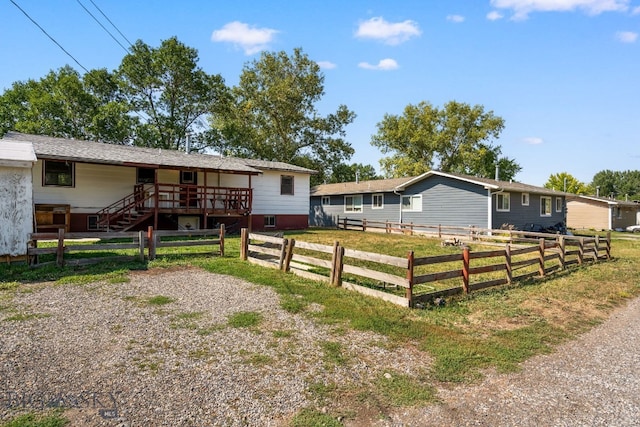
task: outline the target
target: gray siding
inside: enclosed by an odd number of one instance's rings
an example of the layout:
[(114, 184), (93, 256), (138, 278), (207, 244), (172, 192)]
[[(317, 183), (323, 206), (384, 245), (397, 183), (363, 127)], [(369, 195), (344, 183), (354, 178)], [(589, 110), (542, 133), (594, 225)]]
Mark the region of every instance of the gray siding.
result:
[[(330, 205), (322, 206), (321, 201), (322, 197), (313, 195), (310, 199), (310, 207), (309, 226), (329, 227), (336, 225), (336, 220), (338, 216), (342, 218), (366, 219), (372, 221), (388, 221), (397, 222), (399, 219), (399, 197), (391, 192), (384, 192), (386, 193), (361, 194), (363, 199), (362, 212), (345, 212), (345, 195), (337, 195), (325, 196), (330, 198)], [(374, 209), (372, 206), (373, 194), (383, 194), (383, 209)]]
[(565, 199), (562, 195), (562, 208), (561, 212), (556, 212), (556, 196), (549, 196), (551, 199), (551, 216), (540, 216), (541, 209), (540, 202), (542, 196), (538, 194), (529, 193), (529, 206), (522, 205), (522, 193), (510, 192), (510, 208), (509, 212), (499, 212), (496, 208), (496, 203), (497, 195), (492, 195), (492, 228), (498, 229), (505, 224), (509, 224), (514, 226), (518, 229), (525, 229), (527, 224), (537, 224), (546, 227), (565, 221), (566, 203)]

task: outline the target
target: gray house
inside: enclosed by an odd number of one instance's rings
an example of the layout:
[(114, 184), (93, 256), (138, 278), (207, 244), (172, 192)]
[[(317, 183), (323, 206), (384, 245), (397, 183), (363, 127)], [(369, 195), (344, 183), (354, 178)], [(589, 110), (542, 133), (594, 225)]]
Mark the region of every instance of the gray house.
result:
[(310, 226), (335, 226), (336, 217), (421, 224), (498, 229), (508, 224), (519, 229), (530, 229), (534, 226), (548, 227), (561, 223), (566, 224), (566, 193), (530, 185), (438, 171), (430, 171), (415, 177), (319, 185), (310, 189)]

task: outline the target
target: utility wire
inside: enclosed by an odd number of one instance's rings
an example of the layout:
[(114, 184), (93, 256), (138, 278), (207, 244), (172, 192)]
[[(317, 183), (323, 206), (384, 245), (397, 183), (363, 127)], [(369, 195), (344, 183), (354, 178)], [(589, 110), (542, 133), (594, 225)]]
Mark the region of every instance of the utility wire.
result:
[(132, 44), (127, 38), (119, 29), (107, 16), (96, 4), (93, 0), (89, 0), (93, 5), (103, 16), (116, 30), (132, 48)]
[(66, 54), (78, 64), (86, 73), (90, 71), (86, 68), (72, 55), (59, 43), (50, 35), (25, 11), (13, 0), (10, 0), (12, 4), (13, 4), (35, 25), (52, 41)]
[(129, 53), (128, 49), (118, 40), (116, 38), (95, 16), (82, 4), (80, 0), (76, 0), (79, 5), (100, 25), (103, 30), (108, 33), (115, 42), (122, 47), (125, 52)]

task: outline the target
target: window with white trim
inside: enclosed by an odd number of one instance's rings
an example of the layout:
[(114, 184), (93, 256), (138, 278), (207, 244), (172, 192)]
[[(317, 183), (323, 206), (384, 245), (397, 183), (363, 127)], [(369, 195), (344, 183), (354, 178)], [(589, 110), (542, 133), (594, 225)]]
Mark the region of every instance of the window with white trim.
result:
[(384, 194), (380, 193), (378, 194), (373, 194), (372, 197), (372, 209), (383, 209), (384, 205)]
[(560, 197), (556, 197), (555, 200), (555, 211), (558, 212), (562, 212), (562, 205), (563, 207), (562, 198)]
[(264, 218), (264, 227), (267, 228), (272, 228), (276, 226), (276, 222), (275, 217), (274, 215), (265, 215)]
[(321, 199), (321, 205), (324, 206), (329, 206), (330, 204), (330, 196), (322, 196)]
[(44, 160), (43, 165), (44, 172), (43, 175), (43, 185), (47, 186), (51, 186), (74, 187), (74, 163), (67, 161)]
[(344, 212), (352, 212), (350, 213), (358, 212), (362, 212), (362, 195), (351, 195), (347, 196), (344, 196)]
[(521, 205), (524, 206), (529, 206), (529, 202), (530, 198), (529, 197), (529, 193), (522, 193), (521, 198)]
[(422, 211), (422, 195), (413, 195), (411, 196), (402, 196), (402, 211)]
[(510, 211), (510, 193), (498, 193), (496, 196), (496, 210), (502, 212), (506, 212)]
[(294, 195), (294, 177), (292, 176), (286, 175), (282, 175), (281, 178), (281, 195)]
[(88, 215), (87, 218), (87, 230), (91, 231), (95, 231), (99, 230), (98, 223), (98, 215)]
[(540, 199), (540, 216), (551, 216), (551, 197), (547, 196), (541, 196)]

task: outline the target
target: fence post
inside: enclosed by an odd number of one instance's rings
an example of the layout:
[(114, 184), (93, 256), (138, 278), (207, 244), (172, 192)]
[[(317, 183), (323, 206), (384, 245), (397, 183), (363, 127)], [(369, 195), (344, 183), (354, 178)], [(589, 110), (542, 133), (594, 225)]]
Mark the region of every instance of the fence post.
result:
[(594, 253), (595, 257), (594, 258), (594, 262), (597, 262), (599, 258), (599, 245), (600, 247), (599, 235), (597, 235), (595, 236), (594, 249)]
[(344, 222), (344, 224), (343, 229), (346, 230), (347, 230), (348, 225), (347, 222), (348, 220), (346, 216), (343, 220)]
[(512, 283), (513, 274), (512, 269), (511, 248), (511, 244), (507, 243), (505, 247), (505, 263), (507, 278), (507, 283), (510, 284)]
[(579, 266), (583, 264), (584, 254), (584, 237), (580, 237), (578, 241), (579, 245), (578, 262)]
[(246, 261), (248, 258), (248, 250), (249, 236), (248, 229), (246, 228), (242, 228), (241, 231), (241, 241), (240, 256), (242, 260)]
[(225, 231), (226, 229), (224, 223), (220, 224), (219, 236), (220, 244), (219, 242), (220, 247), (220, 251), (219, 252), (221, 257), (224, 257), (225, 249), (224, 243), (225, 235)]
[(332, 286), (340, 287), (342, 284), (343, 258), (344, 258), (344, 248), (336, 241), (334, 244), (334, 256), (332, 261), (331, 282)]
[(56, 262), (58, 266), (63, 267), (64, 265), (64, 245), (65, 233), (63, 228), (59, 228), (58, 231), (58, 238), (57, 257)]
[(407, 257), (408, 261), (407, 274), (406, 276), (408, 284), (408, 288), (406, 290), (406, 298), (408, 301), (408, 307), (411, 308), (413, 307), (413, 295), (414, 273), (414, 262), (415, 258), (414, 251), (409, 251)]
[(566, 246), (566, 242), (564, 236), (560, 235), (558, 238), (559, 256), (560, 266), (563, 271), (566, 267), (565, 262), (566, 251), (565, 253)]
[(336, 215), (336, 222), (335, 222), (337, 230), (338, 229), (340, 229), (340, 216), (338, 215)]
[(295, 245), (295, 239), (289, 239), (286, 246), (285, 257), (284, 264), (282, 270), (286, 272), (290, 271), (290, 265), (293, 255), (293, 253)]
[(284, 238), (281, 245), (278, 265), (278, 269), (280, 270), (284, 270), (284, 264), (286, 256), (286, 252), (288, 243), (288, 239)]
[(464, 247), (463, 252), (463, 291), (465, 294), (469, 294), (470, 271), (470, 253), (468, 247)]
[(149, 226), (147, 232), (148, 252), (148, 256), (149, 260), (151, 260), (155, 259), (156, 254), (155, 245), (155, 240), (153, 226)]
[(145, 233), (142, 229), (141, 231), (140, 229), (138, 237), (139, 253), (139, 259), (142, 263), (143, 262), (145, 258), (144, 252), (145, 246)]
[(413, 236), (414, 232), (413, 222), (410, 222), (410, 236)]
[(611, 257), (610, 250), (611, 252), (611, 233), (612, 232), (608, 231), (606, 237), (606, 258), (608, 261)]
[(539, 242), (539, 271), (540, 277), (544, 277), (545, 273), (545, 239), (540, 237)]
[(442, 233), (441, 224), (438, 224), (438, 238), (440, 239), (442, 237)]
[(330, 284), (332, 285), (336, 282), (337, 261), (339, 243), (338, 241), (334, 241), (333, 248), (331, 264), (330, 279)]
[(385, 230), (386, 234), (389, 234), (390, 232), (390, 224), (388, 220), (386, 220), (385, 223)]

